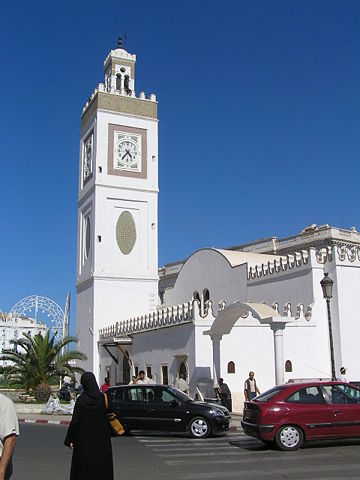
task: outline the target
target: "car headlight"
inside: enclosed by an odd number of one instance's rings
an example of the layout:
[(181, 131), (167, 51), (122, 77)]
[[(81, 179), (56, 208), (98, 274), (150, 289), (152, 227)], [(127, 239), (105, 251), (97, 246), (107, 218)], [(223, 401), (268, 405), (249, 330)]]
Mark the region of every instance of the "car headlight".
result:
[(222, 410), (218, 409), (215, 409), (211, 410), (211, 412), (212, 413), (216, 416), (222, 417), (226, 415), (225, 414)]

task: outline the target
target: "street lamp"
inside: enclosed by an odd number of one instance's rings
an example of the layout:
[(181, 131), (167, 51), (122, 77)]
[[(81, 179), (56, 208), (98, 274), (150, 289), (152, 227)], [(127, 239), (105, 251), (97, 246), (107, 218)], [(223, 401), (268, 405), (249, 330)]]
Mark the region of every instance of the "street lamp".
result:
[(334, 282), (328, 275), (328, 273), (324, 273), (324, 277), (320, 283), (322, 288), (324, 300), (325, 298), (327, 305), (328, 322), (329, 334), (330, 350), (331, 364), (332, 380), (336, 380), (334, 353), (333, 339), (332, 326), (330, 306), (330, 300), (332, 297), (332, 290)]

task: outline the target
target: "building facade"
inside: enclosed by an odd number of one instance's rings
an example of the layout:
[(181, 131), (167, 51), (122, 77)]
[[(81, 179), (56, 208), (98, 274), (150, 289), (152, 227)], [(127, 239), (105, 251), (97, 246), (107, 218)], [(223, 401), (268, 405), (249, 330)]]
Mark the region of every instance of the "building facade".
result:
[[(13, 350), (17, 348), (16, 344), (11, 343), (11, 341), (17, 342), (23, 335), (25, 332), (33, 337), (39, 333), (44, 335), (48, 329), (47, 325), (36, 321), (37, 320), (24, 316), (20, 317), (9, 315), (5, 313), (0, 315), (0, 335), (1, 347), (0, 354), (6, 350)], [(1, 366), (6, 366), (7, 362), (0, 360)]]
[(261, 391), (292, 378), (331, 378), (328, 315), (320, 283), (326, 272), (334, 281), (331, 311), (336, 372), (344, 364), (351, 380), (359, 380), (360, 323), (358, 319), (360, 297), (357, 293), (360, 277), (360, 235), (357, 230), (311, 225), (295, 236), (280, 239), (273, 237), (227, 248), (205, 248), (193, 253), (187, 260), (168, 264), (158, 270), (157, 243), (158, 148), (157, 103), (154, 95), (135, 94), (135, 57), (120, 46), (111, 51), (104, 63), (105, 80), (95, 90), (83, 110), (80, 149), (77, 279), (77, 327), (81, 348), (89, 357), (85, 368), (93, 370), (99, 380), (108, 375), (112, 384), (129, 382), (131, 374), (143, 368), (157, 382), (173, 384), (181, 372), (189, 379), (191, 396), (199, 392), (209, 398), (214, 396), (213, 386), (221, 375), (233, 393), (234, 410), (240, 410), (243, 400), (243, 386), (250, 370), (254, 370)]
[[(147, 370), (158, 381), (174, 383), (180, 371), (185, 371), (190, 382), (190, 391), (193, 396), (199, 389), (205, 397), (213, 397), (213, 385), (221, 375), (233, 392), (234, 408), (240, 411), (243, 400), (243, 383), (250, 370), (254, 370), (261, 390), (291, 379), (308, 378), (331, 378), (329, 329), (326, 305), (320, 283), (326, 271), (334, 281), (331, 312), (336, 373), (344, 364), (348, 369), (348, 379), (356, 380), (360, 378), (358, 358), (360, 348), (359, 299), (357, 291), (360, 280), (360, 234), (356, 231), (323, 226), (286, 239), (271, 239), (288, 250), (286, 254), (255, 253), (254, 250), (268, 250), (267, 240), (246, 245), (244, 249), (203, 249), (196, 252), (186, 260), (160, 269), (160, 292), (163, 285), (168, 286), (161, 294), (164, 301), (157, 311), (116, 323), (111, 327), (100, 331), (99, 342), (102, 363), (110, 373), (113, 381), (119, 383), (128, 381), (128, 359), (134, 368)], [(249, 307), (263, 305), (272, 308), (280, 323), (276, 324), (264, 319), (255, 311), (238, 308), (245, 301)], [(171, 275), (171, 282), (165, 277)]]

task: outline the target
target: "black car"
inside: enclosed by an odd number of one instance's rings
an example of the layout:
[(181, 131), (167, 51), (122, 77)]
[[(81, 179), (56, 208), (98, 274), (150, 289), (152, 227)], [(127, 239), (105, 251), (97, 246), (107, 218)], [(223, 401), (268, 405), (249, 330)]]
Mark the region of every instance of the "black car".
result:
[(126, 432), (133, 430), (144, 430), (180, 432), (187, 432), (195, 438), (205, 438), (211, 434), (226, 432), (230, 425), (230, 413), (225, 407), (200, 401), (195, 401), (177, 389), (171, 386), (142, 384), (138, 385), (121, 386), (109, 388), (106, 393), (109, 401), (109, 411), (115, 413), (122, 424)]

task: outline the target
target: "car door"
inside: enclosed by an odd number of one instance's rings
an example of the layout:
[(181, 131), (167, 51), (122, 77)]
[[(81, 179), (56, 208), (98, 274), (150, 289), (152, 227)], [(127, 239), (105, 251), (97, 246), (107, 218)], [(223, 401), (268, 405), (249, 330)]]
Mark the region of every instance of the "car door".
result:
[(327, 437), (331, 438), (333, 435), (333, 430), (330, 415), (330, 411), (329, 406), (325, 399), (322, 390), (317, 386), (309, 386), (301, 388), (293, 393), (286, 399), (287, 413), (285, 421), (294, 423), (302, 427), (305, 433), (306, 439), (311, 439)]
[(360, 436), (360, 391), (357, 389), (345, 383), (341, 384), (324, 385), (323, 388), (325, 392), (329, 403), (332, 425), (335, 436), (344, 437), (353, 437)]
[(148, 415), (152, 425), (151, 429), (155, 430), (170, 431), (174, 431), (179, 430), (184, 431), (186, 428), (186, 421), (185, 416), (186, 416), (184, 404), (178, 399), (166, 388), (158, 386), (148, 388), (147, 401)]
[(125, 425), (129, 429), (137, 429), (141, 430), (149, 428), (149, 423), (147, 417), (146, 404), (144, 396), (145, 390), (143, 386), (130, 386), (123, 389), (124, 390), (122, 402), (119, 406), (119, 418), (122, 419)]

